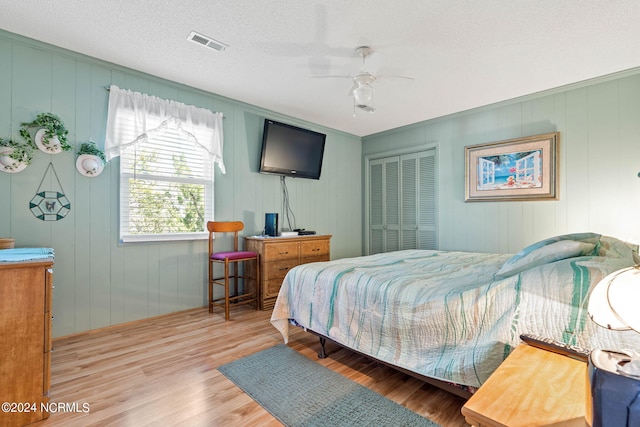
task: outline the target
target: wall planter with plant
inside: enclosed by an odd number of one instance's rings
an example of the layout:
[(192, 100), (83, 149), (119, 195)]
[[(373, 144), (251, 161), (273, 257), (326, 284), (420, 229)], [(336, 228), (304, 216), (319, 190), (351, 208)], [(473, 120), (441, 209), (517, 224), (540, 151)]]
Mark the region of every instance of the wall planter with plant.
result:
[(36, 119), (31, 122), (22, 123), (20, 129), (20, 135), (33, 146), (48, 154), (56, 154), (65, 151), (71, 150), (72, 146), (68, 143), (67, 138), (68, 131), (60, 118), (52, 113), (41, 113), (36, 116)]
[(0, 138), (0, 170), (9, 173), (15, 173), (20, 172), (26, 168), (31, 163), (33, 152), (32, 146), (27, 144), (15, 142), (11, 140), (7, 140)]
[(76, 161), (76, 168), (80, 174), (89, 177), (94, 177), (99, 175), (102, 173), (103, 169), (107, 162), (103, 151), (92, 141), (81, 143), (78, 153), (78, 157)]

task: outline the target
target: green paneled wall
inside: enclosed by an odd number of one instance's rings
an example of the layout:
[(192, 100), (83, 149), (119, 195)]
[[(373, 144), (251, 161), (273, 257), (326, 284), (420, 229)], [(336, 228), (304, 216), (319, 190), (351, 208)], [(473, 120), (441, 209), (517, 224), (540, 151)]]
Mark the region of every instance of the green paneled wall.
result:
[[(66, 122), (72, 144), (92, 139), (103, 147), (109, 84), (224, 112), (226, 176), (216, 172), (216, 219), (243, 219), (250, 235), (261, 230), (265, 212), (280, 212), (282, 200), (279, 177), (257, 174), (263, 118), (268, 117), (328, 134), (321, 181), (286, 179), (297, 226), (332, 234), (332, 258), (361, 255), (363, 238), (363, 158), (367, 156), (435, 144), (438, 152), (439, 214), (439, 241), (441, 249), (512, 253), (539, 239), (560, 233), (591, 230), (639, 243), (640, 227), (635, 221), (640, 205), (640, 71), (634, 70), (435, 119), (360, 138), (158, 78), (0, 31), (0, 137), (19, 139), (19, 123), (32, 120), (38, 112), (55, 112)], [(55, 248), (54, 337), (205, 305), (206, 241), (118, 245), (118, 159), (112, 161), (98, 178), (85, 178), (76, 172), (74, 153), (52, 155), (36, 152), (32, 165), (19, 174), (0, 174), (0, 236), (14, 237), (18, 246), (43, 246)], [(464, 203), (464, 146), (551, 132), (560, 131), (560, 201)], [(47, 223), (35, 219), (26, 205), (37, 189), (49, 161), (53, 164), (73, 207), (62, 221)]]
[[(361, 255), (361, 139), (354, 136), (258, 108), (11, 34), (0, 30), (0, 137), (18, 140), (20, 123), (30, 121), (40, 112), (52, 112), (60, 116), (69, 130), (69, 141), (73, 144), (94, 140), (103, 148), (109, 94), (104, 88), (111, 84), (224, 113), (224, 157), (227, 173), (223, 176), (216, 167), (215, 198), (216, 219), (242, 219), (248, 235), (262, 231), (265, 212), (281, 212), (282, 199), (279, 177), (257, 173), (263, 121), (266, 117), (326, 133), (327, 139), (321, 180), (287, 179), (291, 205), (299, 227), (334, 234), (331, 242), (332, 258)], [(55, 337), (204, 305), (206, 301), (206, 241), (118, 245), (118, 160), (111, 161), (100, 176), (89, 179), (76, 172), (74, 152), (51, 155), (36, 151), (33, 162), (25, 171), (15, 174), (0, 173), (0, 236), (16, 238), (16, 246), (54, 247), (56, 255), (54, 273), (55, 290), (53, 300)], [(71, 212), (61, 221), (45, 222), (36, 219), (28, 210), (28, 202), (35, 193), (49, 162), (53, 163), (71, 205)]]
[[(546, 237), (569, 232), (594, 231), (640, 244), (640, 224), (637, 220), (640, 202), (640, 70), (630, 70), (625, 72), (440, 118), (363, 138), (363, 158), (396, 149), (404, 149), (433, 143), (437, 144), (439, 171), (439, 241), (441, 249), (487, 252), (514, 253), (526, 245)], [(556, 131), (560, 132), (559, 182), (561, 198), (557, 201), (517, 202), (464, 202), (465, 159), (464, 146), (498, 141)]]

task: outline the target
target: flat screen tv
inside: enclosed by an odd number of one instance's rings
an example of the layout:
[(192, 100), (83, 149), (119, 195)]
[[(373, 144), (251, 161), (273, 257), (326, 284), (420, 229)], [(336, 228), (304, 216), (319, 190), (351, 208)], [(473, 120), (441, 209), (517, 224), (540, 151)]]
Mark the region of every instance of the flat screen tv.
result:
[(326, 135), (324, 134), (286, 124), (267, 119), (265, 119), (262, 146), (261, 158), (259, 171), (263, 173), (294, 177), (313, 179), (320, 179)]

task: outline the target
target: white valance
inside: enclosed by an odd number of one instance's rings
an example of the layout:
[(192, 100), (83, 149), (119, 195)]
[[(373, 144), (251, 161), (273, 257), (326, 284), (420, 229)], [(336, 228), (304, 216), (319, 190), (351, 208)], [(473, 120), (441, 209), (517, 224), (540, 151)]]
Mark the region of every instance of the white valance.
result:
[(111, 85), (109, 91), (109, 101), (105, 145), (105, 153), (107, 161), (120, 155), (124, 149), (163, 131), (168, 126), (174, 127), (189, 140), (198, 145), (208, 152), (212, 162), (217, 163), (222, 173), (226, 173), (223, 162), (223, 113), (214, 113), (209, 110), (124, 89)]

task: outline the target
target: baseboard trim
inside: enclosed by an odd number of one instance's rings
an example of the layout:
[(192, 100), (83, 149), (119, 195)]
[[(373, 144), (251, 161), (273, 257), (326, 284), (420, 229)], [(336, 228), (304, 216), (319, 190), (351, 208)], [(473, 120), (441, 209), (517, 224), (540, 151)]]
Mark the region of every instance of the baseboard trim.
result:
[(207, 310), (207, 306), (202, 306), (163, 314), (144, 318), (126, 322), (119, 323), (94, 329), (74, 333), (52, 338), (53, 345), (60, 340), (67, 340), (111, 330), (129, 326), (144, 322), (156, 320), (169, 317), (174, 315), (185, 314), (185, 313), (199, 311), (203, 309)]

